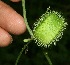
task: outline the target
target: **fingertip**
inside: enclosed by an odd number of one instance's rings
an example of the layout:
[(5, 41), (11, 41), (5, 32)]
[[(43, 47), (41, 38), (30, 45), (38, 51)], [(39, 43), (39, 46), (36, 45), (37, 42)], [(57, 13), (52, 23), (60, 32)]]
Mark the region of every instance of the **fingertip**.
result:
[(13, 2), (19, 2), (21, 0), (10, 0)]
[[(19, 14), (12, 14), (12, 16), (10, 15), (11, 18), (10, 18), (10, 21), (8, 21), (8, 23), (6, 23), (6, 27), (4, 29), (11, 33), (15, 35), (19, 35), (23, 33), (26, 31), (26, 26), (24, 22), (24, 20), (23, 17), (21, 17)], [(14, 15), (16, 16), (14, 17)], [(9, 19), (8, 20), (9, 20)]]
[(3, 29), (0, 27), (0, 47), (5, 47), (9, 45), (12, 41), (12, 39), (11, 35), (8, 34), (10, 33), (8, 33)]

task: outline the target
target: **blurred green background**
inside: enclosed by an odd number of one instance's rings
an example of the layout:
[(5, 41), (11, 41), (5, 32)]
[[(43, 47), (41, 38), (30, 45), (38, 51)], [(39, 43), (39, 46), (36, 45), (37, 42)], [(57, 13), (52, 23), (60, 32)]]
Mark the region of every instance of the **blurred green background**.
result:
[[(28, 22), (31, 28), (33, 29), (33, 24), (41, 15), (45, 13), (45, 12), (50, 5), (52, 11), (53, 10), (63, 13), (61, 14), (65, 17), (66, 21), (68, 24), (67, 28), (64, 32), (64, 34), (61, 40), (57, 42), (56, 46), (52, 45), (48, 48), (44, 49), (44, 51), (47, 51), (51, 60), (53, 64), (54, 65), (70, 65), (70, 45), (69, 47), (70, 43), (70, 37), (69, 39), (70, 35), (70, 0), (26, 0), (26, 6), (27, 16)], [(16, 35), (12, 35), (13, 39), (12, 45), (11, 43), (8, 47), (0, 48), (0, 65), (15, 65), (15, 61), (16, 61), (18, 55), (22, 48), (26, 43), (23, 42), (23, 39), (28, 38), (30, 38), (30, 36), (28, 32), (27, 30), (24, 34), (17, 36)], [(38, 47), (36, 43), (35, 44), (33, 40), (28, 46), (28, 51), (26, 55), (25, 52), (23, 52), (18, 64), (19, 65), (49, 65), (43, 53), (42, 54), (42, 50), (41, 49), (43, 48)], [(22, 6), (21, 2), (15, 3), (9, 1), (11, 0), (2, 0), (9, 5), (14, 9), (21, 15), (22, 15)]]

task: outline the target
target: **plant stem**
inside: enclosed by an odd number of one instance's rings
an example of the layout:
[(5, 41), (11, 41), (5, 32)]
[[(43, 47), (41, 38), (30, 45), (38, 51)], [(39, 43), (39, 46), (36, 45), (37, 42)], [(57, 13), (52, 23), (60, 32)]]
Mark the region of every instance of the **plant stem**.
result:
[(29, 33), (33, 39), (33, 36), (34, 38), (32, 31), (29, 26), (27, 21), (26, 14), (25, 4), (25, 0), (22, 0), (22, 1), (23, 13), (24, 20)]
[(49, 65), (52, 65), (52, 63), (48, 55), (48, 53), (44, 52), (44, 54), (49, 63)]
[[(34, 38), (32, 31), (29, 26), (27, 21), (26, 14), (25, 4), (25, 0), (22, 0), (23, 13), (25, 23), (28, 31), (32, 38)], [(23, 51), (26, 47), (28, 45), (25, 45), (22, 49), (22, 51), (21, 51), (19, 56), (18, 57), (16, 61), (16, 64), (14, 65), (17, 65), (19, 59)], [(48, 61), (50, 65), (52, 65), (52, 63), (49, 57), (47, 56), (49, 55), (44, 52), (44, 54)]]
[(22, 53), (26, 48), (30, 42), (28, 42), (28, 43), (24, 45), (24, 46), (20, 52), (15, 63), (15, 65), (17, 65), (20, 58), (22, 54)]

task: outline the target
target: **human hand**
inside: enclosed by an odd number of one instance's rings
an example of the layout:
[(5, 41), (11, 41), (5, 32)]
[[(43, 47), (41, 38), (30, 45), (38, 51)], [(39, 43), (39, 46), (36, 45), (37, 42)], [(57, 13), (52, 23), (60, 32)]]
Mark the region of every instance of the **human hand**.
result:
[[(0, 2), (0, 47), (4, 47), (9, 45), (11, 43), (12, 39), (12, 37), (9, 33), (16, 35), (19, 35), (25, 32), (26, 28), (26, 25), (25, 25), (23, 17), (21, 16), (8, 5), (1, 1)], [(17, 2), (21, 0), (19, 0), (10, 0), (13, 2)]]

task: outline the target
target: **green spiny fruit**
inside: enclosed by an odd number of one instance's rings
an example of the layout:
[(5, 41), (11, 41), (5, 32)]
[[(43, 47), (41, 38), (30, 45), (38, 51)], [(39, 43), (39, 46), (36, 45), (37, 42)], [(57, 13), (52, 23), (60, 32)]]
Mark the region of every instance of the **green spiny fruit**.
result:
[(65, 20), (58, 12), (52, 11), (48, 12), (48, 10), (46, 13), (41, 16), (41, 18), (39, 18), (38, 22), (37, 22), (33, 25), (35, 26), (33, 30), (34, 38), (34, 39), (36, 42), (38, 46), (44, 46), (45, 47), (50, 46), (50, 44), (54, 43), (55, 46), (55, 42), (58, 41), (60, 41), (58, 40), (62, 37), (63, 33), (63, 30), (66, 29), (67, 22), (66, 24)]

